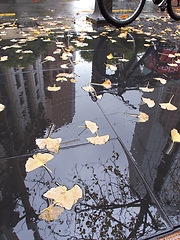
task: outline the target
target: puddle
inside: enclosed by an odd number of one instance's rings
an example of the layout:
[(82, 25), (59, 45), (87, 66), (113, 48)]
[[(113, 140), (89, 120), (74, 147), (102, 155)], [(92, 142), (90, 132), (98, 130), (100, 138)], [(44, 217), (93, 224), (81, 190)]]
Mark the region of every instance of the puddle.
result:
[[(0, 113), (0, 162), (1, 168), (0, 187), (0, 228), (1, 238), (35, 239), (150, 239), (179, 226), (179, 133), (180, 129), (179, 120), (179, 92), (180, 80), (179, 48), (160, 37), (152, 37), (137, 31), (129, 27), (121, 32), (109, 27), (96, 29), (91, 25), (87, 23), (87, 31), (81, 31), (81, 25), (72, 23), (71, 19), (58, 18), (54, 21), (49, 17), (41, 19), (28, 19), (17, 24), (12, 22), (1, 25), (0, 78), (0, 103), (5, 107)], [(52, 209), (60, 206), (50, 198), (43, 196), (50, 189), (61, 186), (65, 194), (77, 184), (83, 193), (81, 197), (70, 196), (75, 199), (70, 207), (65, 207), (68, 201), (63, 201), (63, 212), (52, 217), (51, 221), (47, 221), (39, 217), (43, 210), (52, 204)], [(36, 139), (41, 139), (41, 145), (47, 137), (54, 138), (61, 138), (59, 151), (55, 151), (53, 146), (49, 146), (53, 159), (31, 171), (26, 172), (27, 161), (35, 154), (44, 154), (48, 152), (46, 148), (38, 149)], [(97, 136), (102, 137), (109, 136), (105, 144), (93, 145), (86, 139)], [(93, 134), (84, 122), (88, 120), (97, 124), (98, 128)], [(170, 103), (170, 110), (162, 109), (161, 103)], [(92, 87), (88, 91), (84, 87)]]

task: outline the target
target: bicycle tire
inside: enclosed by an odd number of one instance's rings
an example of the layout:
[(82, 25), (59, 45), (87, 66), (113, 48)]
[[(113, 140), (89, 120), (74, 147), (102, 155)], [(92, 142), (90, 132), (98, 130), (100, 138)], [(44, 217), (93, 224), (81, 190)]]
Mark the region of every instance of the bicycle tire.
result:
[(135, 20), (138, 17), (142, 10), (144, 6), (145, 2), (145, 0), (98, 0), (98, 2), (99, 8), (102, 14), (107, 21), (116, 27), (121, 27), (129, 24)]
[(180, 0), (167, 0), (167, 9), (168, 13), (172, 19), (176, 20), (180, 20)]

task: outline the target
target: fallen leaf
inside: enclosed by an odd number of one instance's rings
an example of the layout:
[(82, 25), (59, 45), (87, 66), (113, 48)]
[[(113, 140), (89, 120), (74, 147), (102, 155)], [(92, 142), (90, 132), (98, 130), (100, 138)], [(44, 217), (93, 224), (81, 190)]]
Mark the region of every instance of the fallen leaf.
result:
[(61, 68), (66, 69), (68, 68), (68, 65), (67, 64), (63, 64), (62, 63)]
[(96, 123), (91, 121), (87, 121), (86, 119), (85, 123), (87, 128), (93, 133), (97, 132), (98, 127)]
[(111, 88), (112, 85), (110, 80), (109, 79), (102, 83), (103, 86), (108, 89)]
[(179, 59), (175, 61), (175, 63), (180, 64), (180, 59)]
[(155, 80), (159, 81), (163, 84), (166, 84), (167, 83), (166, 79), (160, 78), (154, 78)]
[(154, 90), (154, 88), (150, 88), (148, 87), (149, 85), (149, 81), (146, 87), (140, 87), (138, 88), (144, 92), (153, 92)]
[(150, 107), (151, 108), (155, 106), (155, 102), (149, 98), (144, 98), (142, 97), (143, 102), (147, 104), (149, 108)]
[(139, 120), (139, 122), (145, 122), (149, 120), (149, 117), (146, 113), (140, 112), (140, 115), (138, 116)]
[(8, 60), (8, 56), (2, 56), (1, 58), (0, 56), (0, 61), (7, 61)]
[(6, 107), (2, 104), (0, 104), (0, 112), (2, 112), (5, 108)]
[(168, 103), (162, 103), (158, 104), (162, 107), (160, 108), (166, 109), (172, 111), (178, 110), (177, 109), (177, 107), (172, 104), (171, 105), (172, 98), (175, 96), (173, 95)]
[(111, 60), (113, 59), (113, 56), (111, 52), (107, 57), (110, 61)]
[(74, 185), (74, 187), (72, 189), (68, 190), (67, 189), (65, 186), (61, 186), (54, 188), (52, 188), (43, 195), (43, 196), (47, 198), (51, 198), (54, 199), (54, 204), (58, 205), (65, 208), (65, 209), (70, 210), (75, 203), (76, 203), (79, 198), (82, 198), (82, 190), (78, 185)]
[(62, 49), (61, 51), (61, 49), (57, 49), (52, 53), (55, 54), (61, 54)]
[(72, 74), (68, 73), (60, 73), (55, 76), (57, 77), (62, 77), (73, 78), (77, 75), (72, 73), (70, 73)]
[(106, 64), (106, 65), (110, 70), (115, 71), (117, 70), (117, 67), (113, 65), (109, 64)]
[(51, 160), (54, 156), (53, 155), (48, 153), (44, 153), (44, 154), (39, 153), (35, 155), (33, 155), (32, 159), (31, 157), (29, 158), (28, 159), (25, 165), (26, 171), (27, 172), (29, 172), (36, 169), (37, 168), (43, 166), (47, 168), (45, 165), (45, 163), (46, 163)]
[(57, 83), (59, 81), (63, 82), (68, 80), (66, 79), (68, 78), (63, 77), (60, 77), (56, 78)]
[(50, 56), (46, 56), (44, 60), (47, 61), (55, 61), (56, 59), (54, 57)]
[(108, 142), (110, 136), (109, 135), (99, 136), (98, 135), (95, 137), (86, 138), (87, 141), (95, 145), (101, 145), (106, 143), (107, 142)]
[(167, 63), (167, 65), (173, 67), (177, 67), (179, 65), (176, 63)]
[(46, 149), (52, 152), (56, 153), (60, 152), (59, 151), (60, 144), (62, 140), (61, 138), (57, 138), (53, 139), (49, 137), (48, 138), (42, 139), (37, 139), (35, 140), (37, 145), (40, 149), (44, 149), (46, 146)]
[(59, 86), (54, 86), (56, 85), (52, 86), (48, 86), (47, 90), (48, 88), (48, 91), (52, 91), (55, 92), (60, 90), (62, 88)]
[(84, 86), (81, 88), (85, 91), (90, 92), (94, 92), (95, 90), (92, 86), (88, 85), (90, 86)]
[(43, 219), (47, 221), (52, 221), (58, 218), (59, 216), (64, 210), (62, 207), (52, 206), (52, 205), (50, 206), (42, 211), (42, 212), (39, 216), (39, 218)]
[(172, 143), (168, 151), (167, 152), (168, 155), (171, 151), (173, 147), (175, 142), (180, 142), (180, 135), (177, 130), (177, 128), (176, 130), (175, 128), (171, 130), (171, 135)]

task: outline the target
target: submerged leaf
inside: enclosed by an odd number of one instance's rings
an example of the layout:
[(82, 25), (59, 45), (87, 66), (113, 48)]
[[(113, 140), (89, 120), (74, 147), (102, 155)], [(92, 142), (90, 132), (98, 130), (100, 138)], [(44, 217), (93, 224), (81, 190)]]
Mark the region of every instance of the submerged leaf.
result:
[(48, 138), (42, 139), (36, 139), (36, 143), (40, 149), (44, 149), (46, 146), (46, 149), (52, 152), (56, 153), (60, 152), (59, 151), (60, 144), (62, 140), (61, 138), (57, 138), (53, 139), (49, 137)]
[(42, 166), (46, 167), (45, 164), (46, 163), (51, 160), (54, 156), (53, 155), (48, 153), (44, 153), (44, 154), (39, 153), (35, 155), (34, 154), (32, 159), (31, 157), (29, 158), (28, 159), (25, 165), (26, 171), (27, 172), (29, 172), (36, 169), (37, 168)]
[(47, 198), (51, 198), (54, 199), (54, 204), (58, 205), (65, 208), (65, 209), (70, 210), (75, 203), (76, 203), (78, 199), (82, 197), (82, 190), (78, 185), (74, 185), (74, 187), (72, 189), (68, 190), (67, 189), (65, 186), (60, 186), (56, 188), (52, 188), (43, 195), (43, 196)]
[(86, 138), (88, 142), (89, 142), (95, 145), (101, 145), (106, 143), (107, 142), (108, 142), (110, 136), (109, 135), (99, 136), (98, 135), (95, 137)]
[(52, 205), (47, 208), (43, 210), (42, 214), (39, 215), (39, 218), (43, 219), (47, 221), (52, 221), (58, 218), (59, 216), (64, 210), (62, 207), (52, 206)]
[(96, 123), (91, 121), (85, 121), (86, 127), (93, 133), (97, 132), (98, 127)]

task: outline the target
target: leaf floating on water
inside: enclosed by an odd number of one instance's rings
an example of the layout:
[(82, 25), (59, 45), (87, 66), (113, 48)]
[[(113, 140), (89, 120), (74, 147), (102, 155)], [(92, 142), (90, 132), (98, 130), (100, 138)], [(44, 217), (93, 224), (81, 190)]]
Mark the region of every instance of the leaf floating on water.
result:
[(47, 90), (48, 88), (48, 91), (52, 91), (55, 92), (60, 90), (62, 88), (59, 86), (55, 86), (51, 87), (53, 86), (48, 86)]
[(173, 147), (175, 142), (180, 142), (180, 135), (177, 130), (177, 128), (176, 130), (175, 128), (171, 130), (171, 135), (172, 143), (170, 148), (167, 153), (168, 155), (170, 153)]
[(81, 88), (85, 91), (90, 92), (94, 92), (95, 90), (92, 86), (88, 85), (90, 86), (84, 86)]
[(110, 136), (109, 135), (99, 136), (98, 135), (95, 137), (86, 138), (88, 142), (89, 142), (95, 145), (102, 145), (106, 143), (107, 142), (108, 142)]
[(146, 87), (139, 87), (140, 90), (144, 92), (153, 92), (154, 90), (154, 88), (150, 88), (148, 87), (149, 85), (149, 81)]
[(85, 123), (87, 128), (93, 133), (97, 132), (98, 128), (97, 124), (95, 122), (89, 121), (86, 120)]
[(3, 61), (1, 62), (6, 61), (8, 60), (8, 56), (2, 56), (1, 58), (0, 56), (0, 61)]
[(52, 221), (58, 218), (59, 216), (64, 210), (62, 207), (52, 206), (52, 205), (47, 208), (43, 210), (42, 214), (39, 215), (39, 218), (43, 219), (47, 221)]
[(44, 153), (44, 154), (39, 153), (35, 155), (33, 155), (32, 159), (31, 157), (29, 158), (28, 159), (25, 165), (26, 171), (27, 172), (29, 172), (36, 169), (37, 168), (43, 166), (46, 168), (48, 167), (45, 166), (45, 162), (46, 163), (51, 160), (54, 156), (53, 155), (48, 153)]
[(56, 75), (56, 77), (60, 77), (73, 78), (78, 75), (71, 73), (72, 74), (68, 73), (60, 73)]
[(46, 146), (46, 149), (52, 152), (56, 153), (60, 152), (59, 151), (60, 144), (62, 140), (61, 138), (57, 138), (53, 139), (49, 137), (48, 138), (42, 139), (36, 139), (36, 143), (37, 145), (40, 149), (44, 149)]
[(109, 64), (106, 64), (106, 65), (110, 70), (115, 71), (117, 70), (117, 67), (113, 65)]
[(0, 104), (0, 112), (2, 112), (5, 108), (6, 107), (2, 104)]
[(167, 82), (167, 80), (162, 78), (153, 78), (158, 81), (159, 81), (163, 84), (166, 84)]
[(54, 57), (50, 56), (46, 56), (44, 60), (47, 61), (55, 61), (56, 59)]
[(61, 68), (66, 69), (68, 68), (68, 65), (67, 64), (63, 64), (62, 63)]
[(61, 82), (67, 81), (67, 78), (63, 77), (58, 77), (57, 79), (56, 77), (56, 82), (62, 81)]
[(149, 120), (149, 117), (146, 113), (140, 112), (140, 115), (138, 116), (139, 120), (139, 122), (145, 122)]
[(112, 85), (110, 80), (109, 79), (102, 83), (103, 86), (108, 89), (111, 88)]
[(79, 198), (82, 198), (82, 190), (78, 185), (74, 185), (74, 187), (72, 189), (68, 190), (67, 189), (65, 186), (60, 186), (56, 188), (52, 188), (43, 195), (43, 196), (47, 198), (51, 198), (54, 199), (54, 204), (58, 205), (65, 208), (65, 209), (70, 210), (75, 203), (76, 203)]
[(167, 65), (173, 67), (177, 67), (179, 65), (176, 63), (167, 63)]
[(166, 109), (172, 111), (178, 110), (177, 109), (177, 107), (172, 104), (171, 105), (172, 98), (175, 96), (173, 95), (168, 103), (162, 103), (158, 104), (162, 107), (160, 108)]
[(126, 113), (124, 114), (132, 116), (138, 118), (139, 118), (139, 122), (145, 122), (149, 120), (149, 117), (146, 113), (140, 112), (139, 116), (138, 114), (133, 114)]
[(150, 107), (151, 108), (155, 106), (155, 102), (149, 98), (144, 98), (142, 97), (143, 102), (147, 104), (149, 108)]
[(175, 63), (180, 64), (180, 59), (179, 59), (175, 61)]
[(111, 60), (113, 59), (113, 56), (111, 52), (107, 57), (110, 61)]

